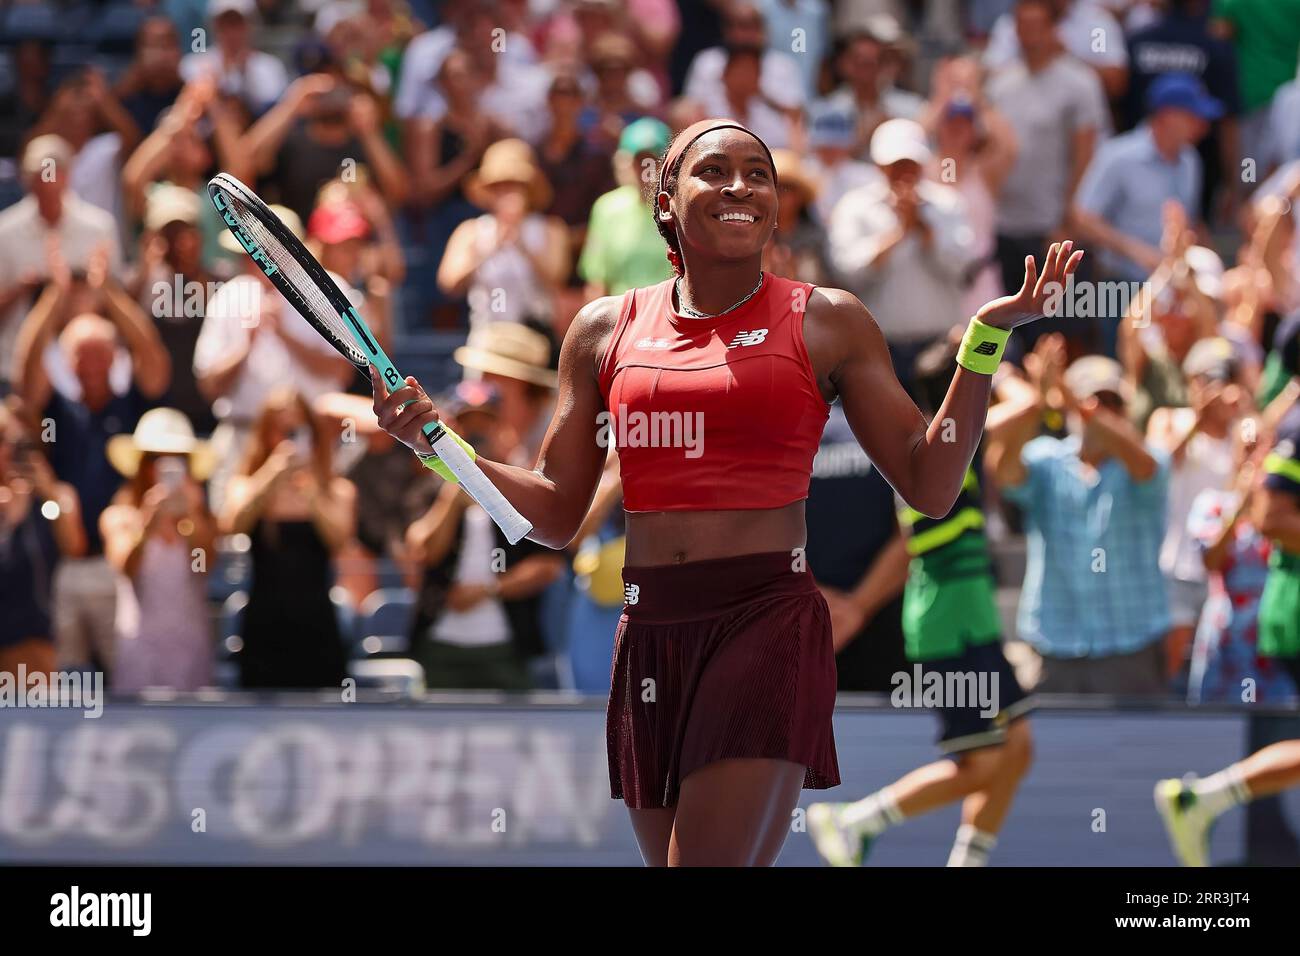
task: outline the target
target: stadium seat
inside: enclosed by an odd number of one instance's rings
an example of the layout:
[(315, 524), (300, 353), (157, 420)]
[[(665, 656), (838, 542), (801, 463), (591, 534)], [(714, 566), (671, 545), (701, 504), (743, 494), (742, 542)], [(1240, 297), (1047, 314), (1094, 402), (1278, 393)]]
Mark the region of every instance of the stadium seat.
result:
[(246, 591), (238, 590), (228, 595), (222, 602), (217, 617), (214, 675), (216, 686), (227, 689), (236, 689), (239, 683), (239, 670), (237, 656), (242, 648), (240, 633), (240, 616), (250, 597)]
[(351, 602), (347, 591), (340, 587), (336, 586), (330, 589), (330, 599), (334, 606), (338, 622), (339, 630), (345, 646), (350, 647), (355, 644), (358, 639), (357, 626), (357, 612)]
[(358, 612), (355, 632), (357, 653), (362, 656), (385, 655), (406, 653), (409, 646), (408, 636), (415, 602), (415, 595), (409, 588), (382, 588), (373, 592), (364, 599)]
[(223, 604), (234, 592), (247, 590), (251, 582), (249, 562), (246, 554), (218, 548), (214, 563), (209, 572), (208, 589), (208, 599), (217, 604)]

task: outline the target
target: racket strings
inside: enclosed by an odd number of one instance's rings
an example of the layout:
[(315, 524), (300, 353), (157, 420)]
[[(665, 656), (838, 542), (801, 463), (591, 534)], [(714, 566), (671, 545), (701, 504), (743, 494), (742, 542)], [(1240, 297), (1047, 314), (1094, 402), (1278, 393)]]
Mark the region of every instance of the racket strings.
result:
[(357, 347), (351, 333), (345, 325), (337, 309), (302, 265), (285, 247), (283, 243), (239, 197), (226, 192), (226, 198), (239, 221), (242, 228), (280, 272), (284, 281), (274, 283), (276, 287), (298, 310), (314, 319), (314, 323), (350, 361), (361, 366), (367, 365), (367, 358)]

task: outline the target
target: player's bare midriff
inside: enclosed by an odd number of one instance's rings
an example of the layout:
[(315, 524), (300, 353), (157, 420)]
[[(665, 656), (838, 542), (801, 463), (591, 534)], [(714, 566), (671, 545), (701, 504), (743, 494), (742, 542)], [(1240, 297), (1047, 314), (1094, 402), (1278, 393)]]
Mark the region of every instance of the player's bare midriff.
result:
[(792, 551), (805, 545), (806, 531), (803, 500), (775, 509), (627, 513), (627, 544), (625, 564), (638, 567), (664, 565), (774, 551)]

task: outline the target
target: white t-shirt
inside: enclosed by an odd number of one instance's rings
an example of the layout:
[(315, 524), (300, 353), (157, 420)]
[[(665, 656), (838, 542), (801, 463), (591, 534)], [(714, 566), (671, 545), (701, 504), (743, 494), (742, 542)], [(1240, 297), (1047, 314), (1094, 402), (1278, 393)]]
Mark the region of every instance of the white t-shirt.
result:
[[(108, 243), (110, 273), (116, 277), (121, 275), (122, 258), (116, 225), (111, 215), (83, 200), (70, 190), (65, 193), (60, 221), (51, 228), (40, 215), (35, 198), (29, 195), (0, 213), (0, 291), (19, 283), (29, 272), (47, 278), (47, 238), (52, 234), (56, 235), (63, 255), (70, 269), (77, 271), (87, 267), (91, 254), (100, 243)], [(34, 303), (25, 297), (0, 316), (0, 382), (8, 382), (12, 373), (13, 353), (19, 325)]]
[[(1092, 67), (1126, 66), (1129, 60), (1122, 27), (1112, 14), (1092, 0), (1074, 0), (1058, 23), (1057, 34), (1066, 51)], [(1015, 26), (1014, 12), (1002, 14), (994, 24), (983, 58), (984, 65), (990, 69), (997, 69), (1007, 65), (1021, 56), (1021, 49)]]
[[(254, 341), (252, 349), (222, 402), (214, 402), (214, 410), (221, 419), (251, 420), (258, 414), (267, 396), (276, 386), (287, 384), (295, 386), (309, 402), (324, 393), (340, 389), (339, 379), (314, 375), (295, 360), (278, 334), (262, 332)], [(281, 299), (280, 293), (248, 275), (240, 275), (223, 285), (210, 300), (194, 353), (194, 373), (201, 376), (233, 351), (244, 347), (261, 314), (260, 303), (265, 296)], [(333, 347), (286, 302), (280, 300), (279, 320), (282, 331), (312, 349), (326, 355), (338, 356)]]
[(188, 83), (205, 74), (216, 74), (221, 92), (237, 96), (259, 112), (273, 104), (283, 94), (289, 83), (288, 73), (283, 63), (271, 54), (259, 51), (250, 51), (242, 70), (223, 63), (219, 48), (188, 54), (181, 61), (180, 72), (183, 79)]
[[(443, 610), (433, 628), (433, 638), (438, 641), (464, 647), (497, 645), (511, 640), (509, 622), (501, 602), (494, 598), (485, 598), (466, 611)], [(492, 519), (480, 506), (472, 504), (468, 506), (463, 518), (463, 537), (454, 581), (465, 584), (485, 584), (493, 578), (492, 551), (496, 545)]]
[[(805, 104), (806, 97), (802, 73), (797, 62), (788, 54), (770, 49), (763, 52), (760, 65), (760, 86), (764, 94), (776, 104), (784, 108), (799, 108)], [(727, 52), (721, 47), (713, 47), (700, 51), (691, 62), (684, 84), (684, 95), (701, 103), (713, 102), (721, 93), (723, 75), (727, 60)]]
[[(1188, 518), (1195, 500), (1204, 490), (1225, 488), (1234, 472), (1232, 438), (1215, 438), (1199, 432), (1189, 440), (1182, 464), (1171, 465), (1168, 486), (1168, 525), (1159, 558), (1160, 569), (1168, 577), (1182, 581), (1201, 582), (1206, 580), (1206, 572), (1197, 540), (1188, 527)], [(1180, 433), (1189, 428), (1195, 413), (1191, 408), (1171, 409), (1172, 423)]]

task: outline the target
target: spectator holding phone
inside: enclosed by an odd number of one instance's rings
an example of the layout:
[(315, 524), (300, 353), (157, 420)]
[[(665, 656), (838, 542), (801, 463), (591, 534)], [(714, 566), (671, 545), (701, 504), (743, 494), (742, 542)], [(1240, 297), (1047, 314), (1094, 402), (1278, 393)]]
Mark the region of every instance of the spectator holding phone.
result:
[(379, 191), (392, 206), (400, 206), (409, 195), (408, 176), (395, 152), (384, 137), (378, 103), (369, 93), (359, 91), (339, 76), (318, 72), (295, 80), (282, 99), (246, 132), (239, 147), (252, 166), (268, 201), (277, 201), (291, 209), (305, 222), (311, 214), (319, 188), (361, 161), (365, 162)]
[[(104, 451), (111, 436), (133, 429), (142, 413), (167, 390), (171, 376), (170, 360), (154, 325), (109, 274), (106, 247), (94, 254), (84, 279), (73, 275), (56, 241), (47, 244), (52, 279), (20, 329), (15, 356), (15, 384), (27, 411), (42, 423), (41, 437), (55, 474), (78, 490), (87, 545), (85, 556), (61, 563), (55, 583), (55, 629), (62, 666), (96, 665), (111, 673), (116, 582), (104, 554), (98, 519), (121, 485), (121, 477), (110, 465)], [(130, 365), (118, 365), (120, 338), (129, 352)], [(116, 375), (115, 368), (122, 368), (128, 375)]]
[(107, 458), (127, 480), (99, 520), (106, 556), (118, 576), (115, 623), (116, 645), (112, 689), (130, 694), (153, 686), (191, 692), (212, 683), (213, 646), (206, 596), (207, 563), (214, 558), (215, 521), (208, 509), (200, 482), (209, 474), (213, 463), (210, 446), (195, 439), (186, 416), (173, 408), (156, 408), (144, 414), (132, 435), (115, 435), (107, 445)]
[(252, 583), (241, 621), (240, 685), (245, 688), (338, 688), (345, 675), (345, 649), (331, 598), (333, 556), (352, 538), (355, 528), (356, 490), (349, 480), (333, 475), (331, 440), (299, 392), (283, 386), (270, 393), (254, 425), (251, 445), (238, 474), (231, 479), (221, 519), (224, 532), (251, 536)]
[(33, 441), (22, 419), (5, 403), (0, 403), (0, 608), (0, 674), (17, 674), (17, 668), (24, 665), (29, 673), (52, 672), (57, 667), (52, 622), (52, 584), (56, 566), (62, 558), (78, 558), (85, 550), (85, 535), (81, 523), (78, 498), (72, 486), (58, 480)]

